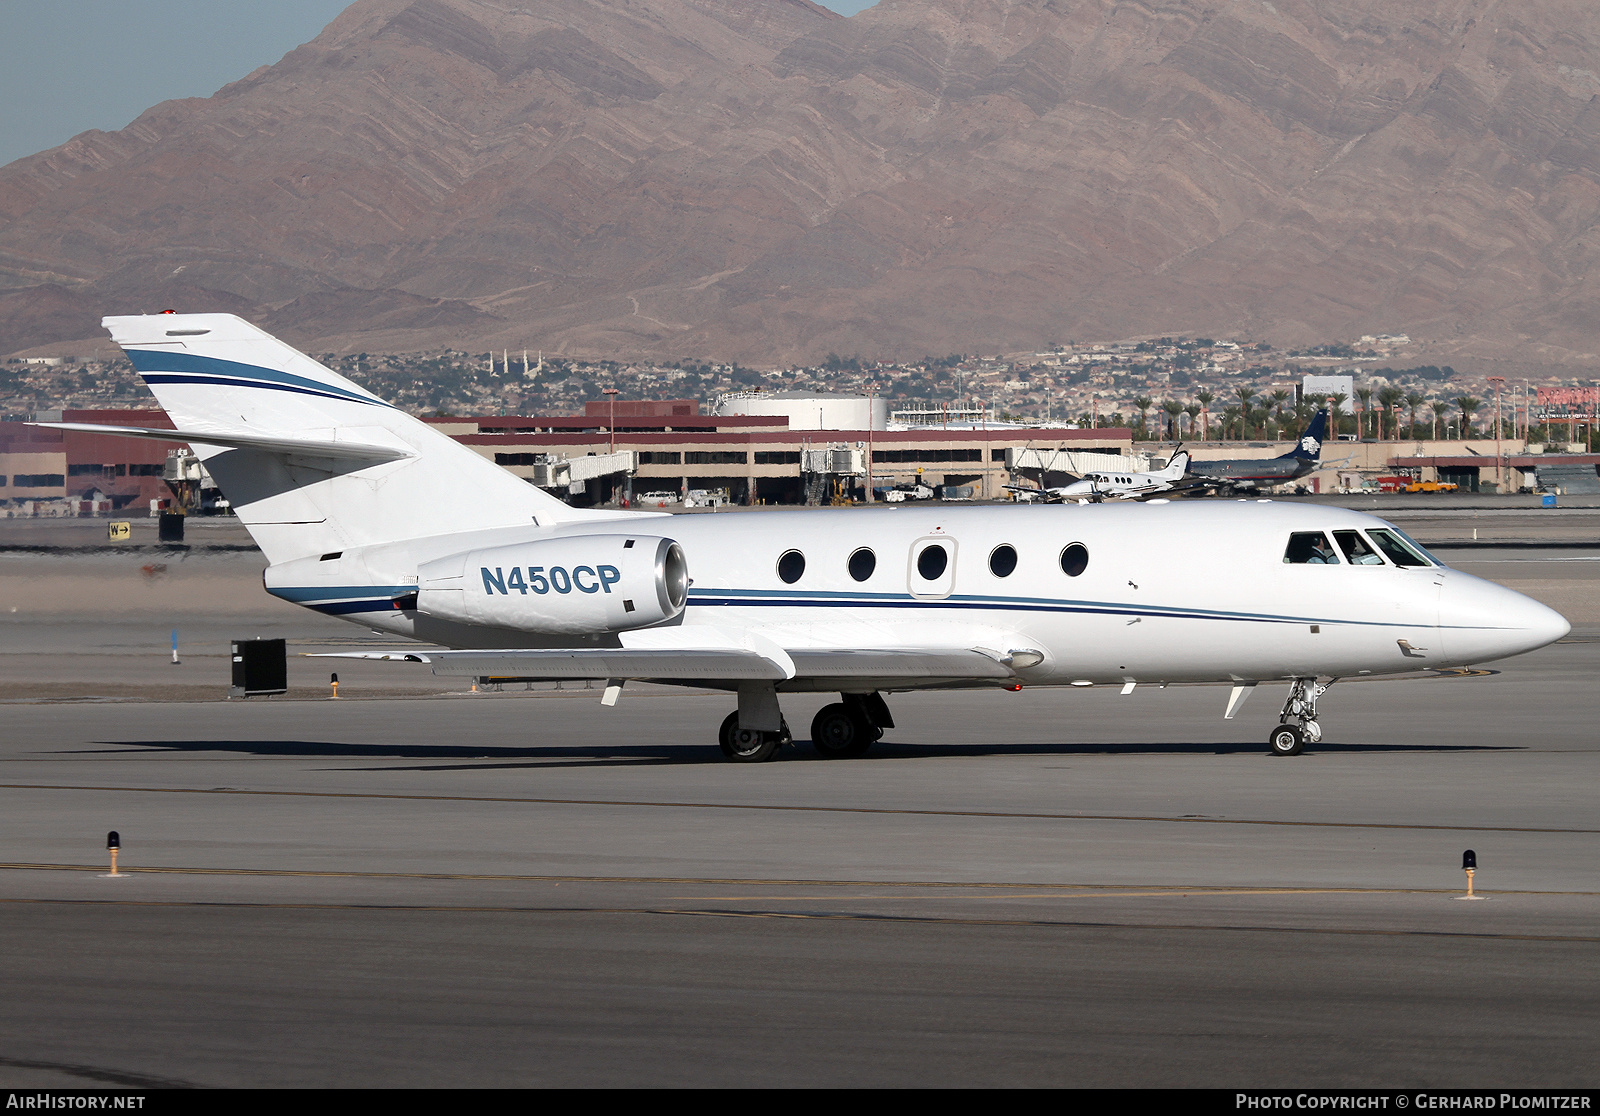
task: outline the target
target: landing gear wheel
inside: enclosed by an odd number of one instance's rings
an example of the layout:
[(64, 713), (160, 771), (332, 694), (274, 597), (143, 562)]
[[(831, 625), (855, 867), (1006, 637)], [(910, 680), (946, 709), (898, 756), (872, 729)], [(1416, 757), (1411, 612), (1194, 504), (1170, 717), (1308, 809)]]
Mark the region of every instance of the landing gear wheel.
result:
[(1280, 724), (1269, 737), (1269, 747), (1272, 754), (1279, 756), (1292, 756), (1300, 754), (1303, 750), (1305, 742), (1305, 735), (1299, 727), (1291, 724)]
[(842, 703), (834, 703), (823, 707), (814, 718), (811, 728), (812, 745), (822, 758), (852, 758), (864, 754), (873, 742), (881, 736), (881, 731), (852, 715), (848, 707)]
[(773, 758), (782, 744), (791, 739), (786, 722), (778, 733), (740, 728), (738, 711), (734, 711), (723, 721), (718, 737), (719, 743), (724, 756), (737, 762), (763, 762)]

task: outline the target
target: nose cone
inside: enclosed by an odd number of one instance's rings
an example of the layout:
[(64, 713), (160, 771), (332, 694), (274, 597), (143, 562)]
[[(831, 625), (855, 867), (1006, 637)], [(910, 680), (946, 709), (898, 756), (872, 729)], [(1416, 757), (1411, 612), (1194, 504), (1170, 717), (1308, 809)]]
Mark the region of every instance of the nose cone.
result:
[(1498, 584), (1450, 570), (1443, 587), (1440, 603), (1440, 625), (1448, 660), (1463, 665), (1485, 662), (1531, 651), (1557, 641), (1569, 633), (1572, 626), (1560, 613), (1530, 598)]

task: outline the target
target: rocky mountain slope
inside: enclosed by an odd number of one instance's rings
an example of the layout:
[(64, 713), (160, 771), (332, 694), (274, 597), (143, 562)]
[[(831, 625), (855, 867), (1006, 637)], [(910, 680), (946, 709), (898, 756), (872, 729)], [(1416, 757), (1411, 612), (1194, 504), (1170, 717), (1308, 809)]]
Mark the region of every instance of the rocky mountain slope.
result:
[(886, 0), (849, 20), (798, 0), (358, 0), (316, 40), (207, 99), (162, 103), (119, 133), (92, 132), (0, 171), (0, 352), (61, 338), (103, 310), (227, 308), (248, 313), (309, 347), (385, 350), (447, 346), (792, 361), (832, 351), (887, 355), (1029, 348), (1065, 339), (1181, 332), (1267, 337), (1282, 344), (1404, 330), (1446, 351), (1579, 364), (1598, 351), (1596, 218), (1600, 215), (1600, 5), (1572, 0)]

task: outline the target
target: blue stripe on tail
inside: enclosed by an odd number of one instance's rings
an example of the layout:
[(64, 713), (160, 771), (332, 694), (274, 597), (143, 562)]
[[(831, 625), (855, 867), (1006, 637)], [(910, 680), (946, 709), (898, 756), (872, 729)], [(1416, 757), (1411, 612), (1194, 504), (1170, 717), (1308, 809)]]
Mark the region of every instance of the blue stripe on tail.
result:
[(379, 399), (305, 377), (269, 368), (191, 353), (132, 348), (126, 351), (134, 366), (149, 383), (207, 383), (231, 386), (263, 388), (344, 400), (379, 406), (390, 406)]

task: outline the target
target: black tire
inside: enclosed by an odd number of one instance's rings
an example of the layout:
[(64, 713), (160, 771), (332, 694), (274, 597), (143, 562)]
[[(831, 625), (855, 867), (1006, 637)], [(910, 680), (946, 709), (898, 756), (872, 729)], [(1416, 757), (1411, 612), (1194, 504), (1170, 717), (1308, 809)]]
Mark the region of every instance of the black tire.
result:
[(822, 708), (811, 723), (811, 744), (822, 758), (853, 758), (863, 754), (882, 733), (853, 715), (844, 703), (833, 703)]
[(766, 732), (740, 729), (738, 711), (733, 711), (723, 722), (718, 735), (719, 745), (725, 757), (736, 762), (764, 762), (772, 759), (787, 736), (787, 725), (781, 732)]
[(1303, 731), (1297, 726), (1285, 723), (1277, 726), (1269, 737), (1269, 749), (1274, 756), (1295, 756), (1303, 751), (1305, 741)]

